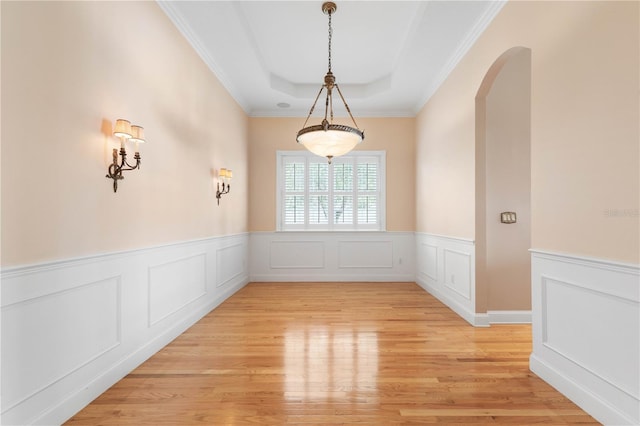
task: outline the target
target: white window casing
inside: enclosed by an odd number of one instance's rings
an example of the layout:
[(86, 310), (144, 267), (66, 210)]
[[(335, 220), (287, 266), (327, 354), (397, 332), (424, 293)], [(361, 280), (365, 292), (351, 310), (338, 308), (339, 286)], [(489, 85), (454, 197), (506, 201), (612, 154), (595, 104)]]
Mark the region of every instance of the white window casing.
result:
[(281, 231), (384, 231), (386, 226), (385, 216), (386, 206), (386, 151), (356, 151), (334, 159), (331, 165), (323, 158), (304, 151), (277, 151), (276, 214), (276, 230)]

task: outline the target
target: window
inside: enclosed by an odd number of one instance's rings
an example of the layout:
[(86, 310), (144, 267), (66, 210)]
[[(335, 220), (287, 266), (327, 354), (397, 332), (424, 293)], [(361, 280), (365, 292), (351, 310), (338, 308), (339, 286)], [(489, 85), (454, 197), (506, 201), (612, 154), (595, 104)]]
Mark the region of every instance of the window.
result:
[(332, 164), (328, 164), (327, 160), (305, 151), (277, 151), (277, 158), (277, 230), (385, 230), (385, 176), (385, 151), (358, 151), (333, 159)]

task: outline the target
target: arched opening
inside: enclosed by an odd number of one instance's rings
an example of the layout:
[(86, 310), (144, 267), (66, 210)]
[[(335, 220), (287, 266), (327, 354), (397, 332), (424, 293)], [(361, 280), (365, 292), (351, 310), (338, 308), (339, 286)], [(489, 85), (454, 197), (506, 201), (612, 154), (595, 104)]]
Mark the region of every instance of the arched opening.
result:
[[(476, 313), (502, 312), (505, 322), (518, 321), (517, 314), (531, 311), (531, 271), (529, 254), (531, 230), (530, 106), (531, 102), (531, 50), (524, 47), (514, 47), (502, 54), (489, 69), (476, 95)], [(516, 222), (508, 224), (501, 222), (501, 212), (516, 212)], [(509, 312), (517, 319), (509, 319)]]

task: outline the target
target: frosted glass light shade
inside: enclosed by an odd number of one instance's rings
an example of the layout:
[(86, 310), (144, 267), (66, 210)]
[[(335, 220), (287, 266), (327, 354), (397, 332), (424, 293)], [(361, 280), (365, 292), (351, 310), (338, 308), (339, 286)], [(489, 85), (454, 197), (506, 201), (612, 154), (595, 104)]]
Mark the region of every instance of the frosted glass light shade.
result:
[(332, 124), (327, 126), (326, 130), (322, 125), (311, 126), (298, 131), (297, 142), (301, 144), (311, 152), (319, 156), (330, 158), (341, 156), (349, 152), (364, 140), (364, 132), (349, 126)]
[(131, 141), (139, 143), (145, 143), (146, 141), (144, 138), (144, 128), (140, 126), (135, 125), (131, 125), (131, 134), (130, 141)]
[(127, 139), (131, 138), (132, 132), (131, 123), (127, 120), (121, 119), (117, 119), (116, 122), (113, 133), (114, 136)]

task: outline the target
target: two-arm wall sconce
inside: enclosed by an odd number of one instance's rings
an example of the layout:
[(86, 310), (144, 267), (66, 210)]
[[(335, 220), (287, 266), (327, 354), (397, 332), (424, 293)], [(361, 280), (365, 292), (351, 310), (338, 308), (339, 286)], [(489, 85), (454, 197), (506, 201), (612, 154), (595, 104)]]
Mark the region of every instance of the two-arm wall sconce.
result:
[[(139, 143), (145, 143), (143, 126), (132, 125), (128, 120), (118, 119), (116, 122), (113, 135), (119, 138), (121, 143), (119, 154), (121, 158), (118, 164), (118, 151), (115, 147), (113, 150), (113, 161), (108, 170), (107, 178), (113, 179), (113, 187), (115, 193), (117, 191), (118, 181), (124, 179), (122, 175), (123, 171), (135, 170), (140, 168), (141, 158), (139, 152)], [(134, 158), (136, 161), (135, 165), (131, 165), (127, 162), (126, 158), (125, 141), (135, 142), (135, 151)]]
[[(221, 196), (230, 192), (230, 181), (232, 177), (232, 170), (223, 168), (219, 169), (218, 177), (219, 179), (217, 183), (217, 189), (216, 196), (218, 205), (219, 205)], [(222, 185), (220, 184), (222, 180)]]

